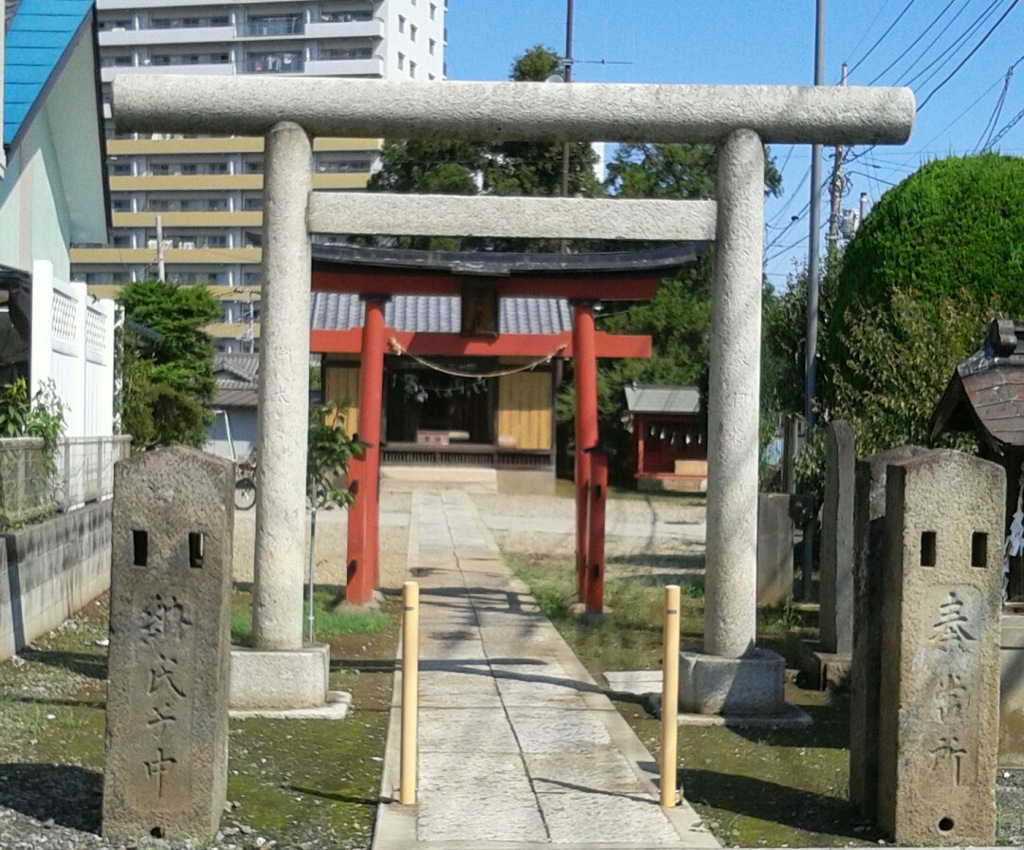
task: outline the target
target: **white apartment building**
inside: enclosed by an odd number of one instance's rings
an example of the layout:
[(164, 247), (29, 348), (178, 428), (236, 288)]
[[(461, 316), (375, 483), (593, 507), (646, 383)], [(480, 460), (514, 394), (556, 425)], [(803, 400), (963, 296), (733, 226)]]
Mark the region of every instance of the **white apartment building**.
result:
[[(251, 351), (258, 346), (263, 173), (262, 138), (191, 137), (117, 132), (110, 118), (110, 83), (117, 74), (268, 74), (425, 80), (444, 79), (445, 0), (165, 0), (97, 0), (102, 82), (107, 122), (107, 161), (112, 211), (111, 245), (72, 248), (72, 278), (87, 282), (95, 294), (109, 296), (124, 283), (156, 276), (158, 252), (163, 258), (166, 280), (210, 286), (223, 307), (222, 323), (212, 328), (220, 351)], [(318, 138), (314, 140), (313, 184), (315, 189), (356, 190), (364, 188), (378, 157), (380, 139)]]

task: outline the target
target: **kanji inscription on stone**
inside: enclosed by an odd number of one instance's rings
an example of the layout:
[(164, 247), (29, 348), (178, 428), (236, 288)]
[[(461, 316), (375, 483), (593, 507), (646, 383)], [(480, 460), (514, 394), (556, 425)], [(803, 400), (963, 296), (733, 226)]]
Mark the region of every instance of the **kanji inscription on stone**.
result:
[(1001, 559), (1005, 482), (1004, 470), (996, 465), (955, 451), (937, 450), (888, 467), (883, 580), (877, 812), (879, 824), (901, 844), (991, 845), (995, 840), (994, 780), (998, 753), (999, 647), (1001, 595)]
[(143, 837), (204, 839), (215, 835), (226, 796), (228, 723), (229, 621), (234, 475), (230, 464), (188, 448), (175, 447), (139, 455), (115, 465), (107, 714), (102, 834), (127, 841)]

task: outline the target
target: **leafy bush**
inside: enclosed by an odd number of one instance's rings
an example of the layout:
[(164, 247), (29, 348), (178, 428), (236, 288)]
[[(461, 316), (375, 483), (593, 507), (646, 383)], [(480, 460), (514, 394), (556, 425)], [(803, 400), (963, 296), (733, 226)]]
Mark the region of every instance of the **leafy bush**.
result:
[(936, 320), (942, 300), (951, 297), (959, 308), (988, 307), (994, 294), (1006, 315), (1020, 317), (1024, 310), (1024, 158), (987, 154), (979, 156), (955, 157), (929, 162), (880, 199), (847, 247), (831, 312), (832, 333), (828, 336), (827, 360), (841, 370), (849, 351), (852, 324), (862, 310), (889, 308), (895, 291), (902, 292), (924, 307), (923, 319)]

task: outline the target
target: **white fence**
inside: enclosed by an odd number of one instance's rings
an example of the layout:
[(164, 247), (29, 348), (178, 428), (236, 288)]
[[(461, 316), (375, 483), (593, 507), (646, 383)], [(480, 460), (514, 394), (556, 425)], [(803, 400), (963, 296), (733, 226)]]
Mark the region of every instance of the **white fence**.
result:
[(58, 443), (53, 465), (47, 464), (41, 438), (0, 438), (0, 518), (4, 526), (18, 525), (108, 498), (112, 495), (114, 462), (129, 455), (131, 437), (121, 436), (64, 439)]
[(57, 394), (65, 406), (65, 432), (69, 438), (86, 437), (106, 437), (113, 433), (114, 409), (114, 302), (90, 298), (85, 283), (65, 283), (54, 278), (52, 264), (46, 260), (33, 263), (30, 380), (30, 397), (34, 395), (51, 379)]

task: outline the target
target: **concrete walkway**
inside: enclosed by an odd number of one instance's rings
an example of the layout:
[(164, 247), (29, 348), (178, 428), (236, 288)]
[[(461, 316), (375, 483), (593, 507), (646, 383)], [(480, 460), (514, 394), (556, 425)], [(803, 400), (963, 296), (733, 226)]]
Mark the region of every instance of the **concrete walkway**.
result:
[(451, 490), (414, 492), (409, 530), (409, 571), (420, 586), (420, 681), (418, 798), (415, 806), (398, 805), (401, 674), (396, 679), (382, 789), (383, 802), (379, 808), (373, 850), (419, 847), (522, 849), (535, 847), (600, 845), (604, 849), (665, 847), (706, 848), (719, 846), (688, 804), (664, 810), (658, 804), (656, 763), (500, 557), (495, 543), (467, 493)]

